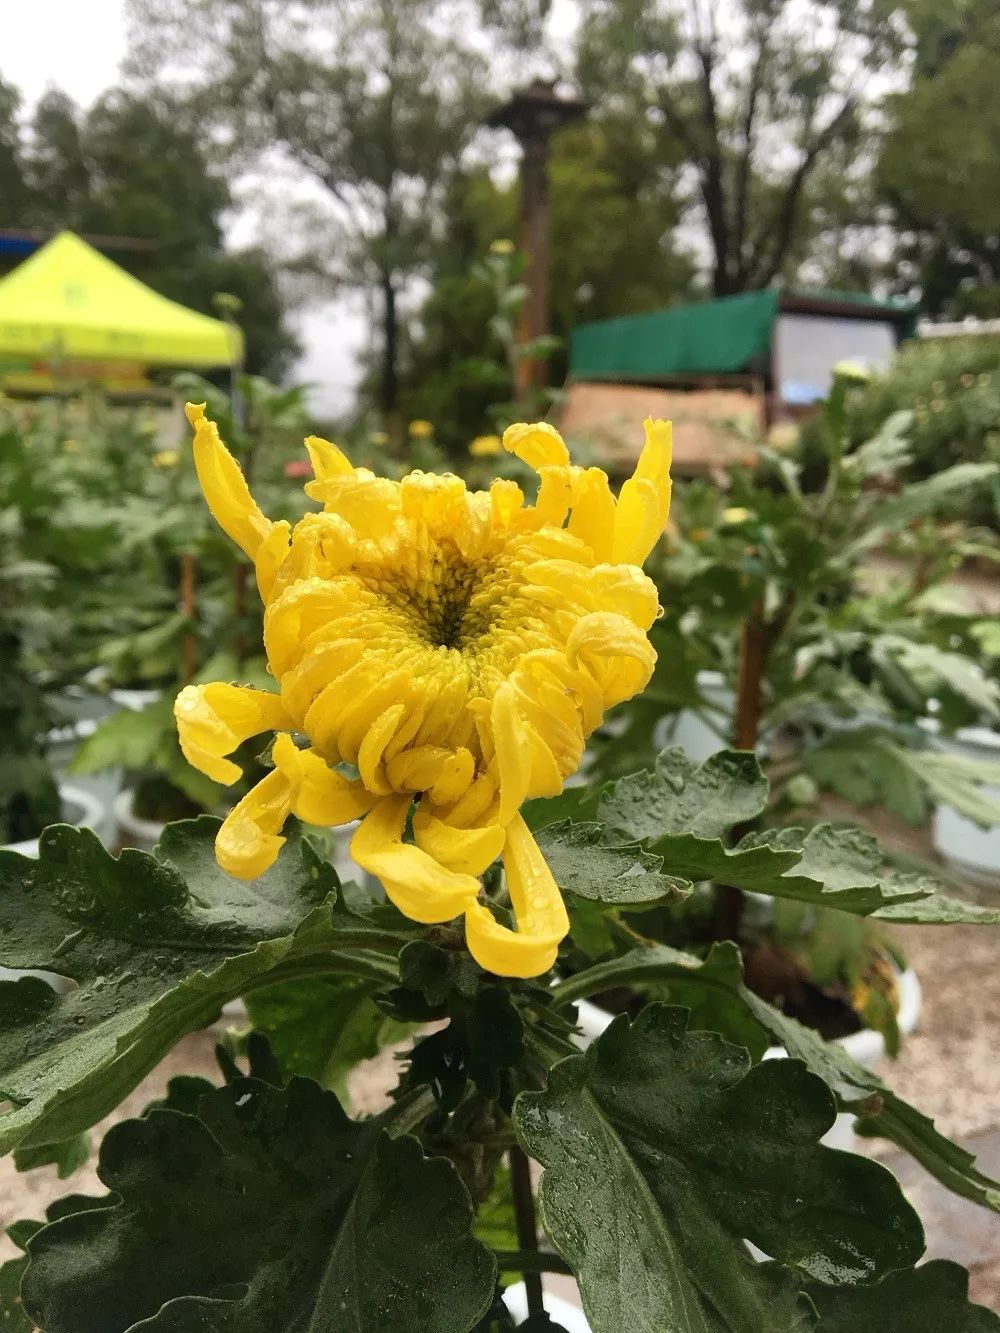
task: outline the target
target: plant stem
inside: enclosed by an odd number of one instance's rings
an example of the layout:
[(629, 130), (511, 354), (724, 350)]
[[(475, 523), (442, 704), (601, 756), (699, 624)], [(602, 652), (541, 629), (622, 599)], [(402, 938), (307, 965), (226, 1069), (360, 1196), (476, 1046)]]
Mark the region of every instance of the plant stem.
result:
[(394, 1137), (411, 1132), (434, 1110), (436, 1105), (433, 1093), (429, 1087), (423, 1087), (395, 1104), (379, 1117), (387, 1131)]
[(513, 1250), (515, 1251), (494, 1251), (500, 1272), (549, 1272), (572, 1276), (572, 1268), (558, 1255), (541, 1251)]
[(518, 1265), (524, 1276), (529, 1316), (544, 1312), (542, 1280), (537, 1266), (538, 1242), (533, 1191), (528, 1160), (519, 1146), (513, 1146), (508, 1155), (510, 1168), (512, 1193), (518, 1237), (520, 1248), (531, 1257), (525, 1265)]
[(193, 554), (184, 551), (180, 557), (181, 589), (180, 587), (181, 609), (188, 625), (182, 640), (183, 674), (185, 683), (191, 681), (196, 671), (196, 642), (193, 628), (195, 613), (195, 562)]

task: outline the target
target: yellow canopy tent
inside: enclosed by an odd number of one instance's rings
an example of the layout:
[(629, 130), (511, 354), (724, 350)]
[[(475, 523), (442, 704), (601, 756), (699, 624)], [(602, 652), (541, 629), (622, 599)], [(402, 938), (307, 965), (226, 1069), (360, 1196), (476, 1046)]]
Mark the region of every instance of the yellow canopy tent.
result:
[(71, 232), (61, 232), (0, 281), (0, 361), (123, 361), (153, 365), (181, 365), (192, 368), (235, 364), (243, 352), (240, 331), (219, 320), (192, 311), (156, 293)]

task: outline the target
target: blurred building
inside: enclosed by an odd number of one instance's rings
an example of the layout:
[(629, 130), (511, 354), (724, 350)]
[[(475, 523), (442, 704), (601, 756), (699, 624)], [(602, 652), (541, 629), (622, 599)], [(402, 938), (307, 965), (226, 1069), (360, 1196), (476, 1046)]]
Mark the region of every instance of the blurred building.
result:
[(876, 371), (886, 368), (901, 340), (916, 332), (917, 309), (913, 304), (835, 290), (766, 290), (583, 325), (572, 331), (569, 347), (569, 381), (559, 423), (573, 438), (590, 442), (603, 457), (626, 466), (635, 456), (638, 423), (645, 414), (674, 419), (676, 469), (681, 473), (709, 472), (752, 457), (751, 440), (774, 422), (800, 416), (828, 393), (833, 366), (846, 359)]

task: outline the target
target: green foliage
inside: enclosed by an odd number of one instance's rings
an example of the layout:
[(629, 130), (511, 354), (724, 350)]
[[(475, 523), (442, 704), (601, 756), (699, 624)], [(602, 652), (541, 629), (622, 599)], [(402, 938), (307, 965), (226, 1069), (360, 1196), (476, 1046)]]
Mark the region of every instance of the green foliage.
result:
[[(669, 227), (678, 218), (671, 177), (658, 171), (658, 155), (664, 148), (661, 137), (634, 117), (610, 114), (596, 108), (592, 116), (554, 136), (550, 170), (551, 236), (551, 331), (563, 346), (573, 326), (583, 321), (656, 308), (690, 293), (693, 264), (669, 242)], [(413, 333), (403, 380), (403, 403), (407, 415), (435, 421), (442, 442), (454, 456), (463, 455), (470, 439), (483, 432), (491, 405), (512, 398), (512, 367), (496, 320), (510, 313), (482, 261), (492, 243), (518, 236), (517, 186), (498, 186), (484, 169), (469, 169), (452, 180), (445, 200), (443, 238), (433, 254), (433, 284)], [(566, 361), (561, 345), (549, 350), (549, 383), (559, 384)], [(524, 405), (516, 419), (532, 417)]]
[[(858, 7), (811, 6), (805, 13), (796, 5), (741, 3), (733, 12), (731, 26), (704, 22), (671, 0), (642, 0), (626, 5), (610, 0), (591, 0), (579, 32), (577, 70), (586, 91), (639, 120), (658, 141), (660, 170), (687, 166), (686, 203), (703, 217), (712, 254), (711, 285), (718, 296), (770, 286), (777, 276), (791, 278), (807, 253), (821, 263), (814, 245), (823, 226), (844, 226), (844, 201), (855, 199), (856, 164), (862, 161), (868, 137), (867, 99), (848, 91), (845, 50), (851, 50), (850, 70), (874, 71), (898, 55), (899, 28), (889, 20), (873, 24)], [(729, 58), (735, 31), (740, 32), (741, 60)]]
[(267, 1036), (284, 1074), (306, 1076), (344, 1096), (347, 1076), (359, 1061), (375, 1057), (385, 1045), (404, 1036), (410, 1027), (386, 1017), (375, 1005), (376, 985), (349, 976), (323, 976), (303, 978), (265, 987), (247, 998), (247, 1008), (253, 1028)]
[(793, 1274), (756, 1265), (742, 1244), (745, 1237), (801, 1273), (845, 1283), (869, 1281), (916, 1260), (924, 1247), (920, 1225), (889, 1172), (870, 1161), (822, 1148), (817, 1141), (833, 1122), (835, 1108), (823, 1083), (793, 1061), (770, 1061), (751, 1067), (748, 1055), (712, 1034), (688, 1032), (686, 1011), (652, 1004), (632, 1024), (620, 1017), (586, 1054), (556, 1065), (545, 1093), (521, 1095), (514, 1111), (519, 1134), (544, 1167), (540, 1202), (547, 1228), (577, 1274), (587, 1314), (597, 1333), (627, 1328), (807, 1329), (809, 1307)]
[[(906, 474), (915, 478), (931, 478), (957, 463), (979, 464), (1000, 458), (1000, 344), (995, 337), (968, 337), (911, 341), (902, 348), (885, 373), (874, 376), (862, 392), (852, 396), (848, 412), (848, 433), (853, 445), (866, 440), (891, 413), (903, 409), (913, 413), (907, 435), (911, 463)], [(996, 504), (987, 477), (961, 498), (961, 512), (980, 522), (994, 516)]]
[(644, 852), (637, 843), (624, 843), (610, 839), (602, 825), (565, 820), (540, 829), (537, 841), (554, 876), (562, 891), (589, 900), (613, 906), (638, 906), (660, 901), (667, 895), (685, 896), (691, 889), (685, 880), (661, 873), (664, 858)]
[(762, 1050), (762, 1040), (781, 1046), (794, 1060), (799, 1060), (833, 1092), (839, 1109), (858, 1115), (858, 1132), (891, 1140), (914, 1157), (947, 1188), (994, 1211), (1000, 1211), (1000, 1184), (976, 1169), (974, 1156), (939, 1133), (931, 1120), (891, 1091), (881, 1079), (855, 1062), (838, 1042), (825, 1042), (819, 1034), (781, 1012), (743, 984), (740, 956), (730, 941), (716, 945), (704, 961), (684, 951), (657, 944), (631, 949), (617, 957), (597, 964), (558, 985), (555, 992), (563, 1004), (619, 986), (631, 986), (646, 990), (665, 983), (670, 998), (702, 993), (701, 1006), (709, 1002), (723, 1036), (743, 1042), (751, 1049)]
[[(337, 877), (294, 830), (269, 874), (244, 884), (220, 872), (211, 847), (219, 823), (207, 818), (169, 827), (154, 853), (110, 856), (90, 833), (59, 827), (43, 835), (39, 862), (0, 854), (0, 918), (4, 966), (42, 968), (76, 983), (61, 995), (36, 976), (0, 984), (0, 1091), (9, 1101), (0, 1136), (23, 1168), (80, 1161), (86, 1129), (115, 1107), (183, 1034), (212, 1022), (225, 1002), (244, 995), (259, 1032), (228, 1036), (218, 1050), (225, 1087), (182, 1075), (140, 1117), (107, 1132), (98, 1159), (104, 1197), (70, 1196), (12, 1234), (28, 1253), (0, 1268), (0, 1313), (9, 1325), (59, 1333), (327, 1328), (506, 1333), (513, 1325), (497, 1302), (496, 1271), (567, 1266), (547, 1251), (524, 1256), (524, 1191), (501, 1165), (516, 1136), (544, 1167), (539, 1204), (549, 1235), (578, 1279), (595, 1333), (645, 1327), (688, 1333), (808, 1333), (921, 1308), (974, 1333), (990, 1327), (951, 1268), (911, 1269), (922, 1249), (921, 1227), (890, 1173), (869, 1160), (820, 1146), (837, 1108), (857, 1114), (862, 1131), (891, 1138), (953, 1191), (1000, 1212), (1000, 1186), (877, 1078), (750, 990), (732, 942), (692, 951), (643, 941), (628, 920), (678, 912), (679, 891), (718, 874), (788, 899), (787, 938), (817, 907), (863, 934), (866, 914), (996, 921), (997, 914), (946, 903), (927, 879), (886, 872), (873, 841), (853, 830), (735, 829), (765, 810), (768, 788), (752, 756), (728, 750), (697, 769), (669, 751), (653, 773), (567, 793), (530, 811), (555, 874), (574, 906), (565, 980), (511, 981), (482, 971), (452, 923), (421, 928)], [(352, 1122), (322, 1083), (342, 1087), (350, 1068), (403, 1028), (434, 1023), (412, 1046), (388, 1111)], [(574, 1000), (606, 992), (654, 998), (632, 1023), (620, 1017), (583, 1056), (573, 1054)], [(816, 973), (854, 976), (841, 932), (829, 936), (819, 931)], [(589, 964), (577, 938), (577, 906), (600, 917), (603, 958)], [(782, 1045), (793, 1059), (760, 1061), (768, 1042)], [(760, 1264), (743, 1240), (774, 1256)]]
[(925, 307), (933, 314), (952, 318), (968, 314), (995, 316), (1000, 308), (1000, 269), (996, 255), (997, 216), (992, 204), (1000, 185), (993, 145), (1000, 127), (1000, 97), (993, 74), (1000, 49), (1000, 27), (992, 7), (963, 2), (943, 9), (924, 0), (910, 0), (906, 17), (915, 37), (913, 77), (907, 86), (888, 100), (887, 128), (875, 174), (879, 191), (892, 207), (899, 225), (910, 233), (909, 257), (923, 286)]
[(390, 1138), (391, 1118), (350, 1122), (334, 1096), (301, 1079), (281, 1090), (252, 1079), (240, 1079), (200, 1099), (197, 1117), (162, 1109), (112, 1128), (102, 1146), (99, 1173), (112, 1194), (99, 1206), (43, 1227), (31, 1242), (31, 1267), (22, 1287), (24, 1307), (50, 1333), (121, 1333), (141, 1327), (178, 1333), (208, 1327), (255, 1333), (282, 1333), (310, 1325), (335, 1330), (376, 1327), (390, 1333), (446, 1333), (470, 1327), (490, 1302), (496, 1275), (495, 1260), (470, 1234), (471, 1208), (463, 1187), (447, 1162), (426, 1160), (413, 1138)]
[[(13, 1106), (0, 1117), (0, 1141), (6, 1149), (52, 1144), (82, 1131), (113, 1109), (180, 1037), (214, 1019), (225, 1002), (249, 990), (267, 973), (276, 981), (310, 970), (309, 959), (343, 948), (378, 947), (385, 935), (335, 904), (337, 884), (332, 868), (321, 864), (306, 842), (293, 833), (274, 867), (260, 880), (244, 883), (227, 877), (215, 863), (213, 844), (219, 821), (206, 818), (169, 827), (153, 855), (127, 850), (117, 859), (106, 852), (92, 832), (59, 826), (44, 833), (39, 861), (0, 852), (0, 901), (7, 916), (22, 923), (4, 939), (4, 966), (45, 969), (72, 979), (77, 986), (61, 996), (35, 976), (0, 983), (0, 1088)], [(394, 970), (373, 960), (366, 970), (391, 978)]]
[(946, 1329), (961, 1333), (989, 1333), (1000, 1328), (1000, 1317), (982, 1306), (969, 1304), (967, 1296), (968, 1274), (959, 1265), (947, 1260), (934, 1260), (916, 1269), (909, 1269), (888, 1275), (872, 1288), (841, 1289), (814, 1285), (809, 1293), (821, 1316), (820, 1333), (851, 1333), (860, 1328), (878, 1329), (882, 1333), (934, 1333)]

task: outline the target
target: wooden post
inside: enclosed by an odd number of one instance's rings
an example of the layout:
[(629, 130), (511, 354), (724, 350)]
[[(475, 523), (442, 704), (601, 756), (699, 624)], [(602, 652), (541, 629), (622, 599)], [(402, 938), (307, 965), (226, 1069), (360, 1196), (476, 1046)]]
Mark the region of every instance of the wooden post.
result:
[[(739, 749), (755, 751), (758, 740), (762, 707), (762, 687), (768, 647), (768, 640), (763, 618), (764, 613), (763, 602), (758, 598), (752, 605), (742, 628), (738, 670), (736, 711), (734, 720), (732, 742)], [(741, 891), (731, 886), (719, 884), (716, 888), (715, 904), (716, 932), (718, 938), (738, 941), (743, 909), (743, 896)]]
[[(524, 278), (528, 294), (522, 305), (519, 318), (519, 342), (523, 345), (549, 332), (550, 255), (549, 246), (550, 216), (548, 168), (550, 153), (550, 143), (547, 134), (522, 140), (521, 185), (521, 232), (520, 247), (527, 259)], [(516, 370), (516, 390), (519, 401), (527, 398), (533, 389), (544, 386), (547, 366), (543, 360), (523, 356), (518, 362)]]
[[(183, 552), (180, 558), (181, 592), (181, 609), (186, 619), (193, 624), (196, 605), (196, 569), (194, 557), (190, 552)], [(189, 627), (185, 632), (182, 642), (182, 668), (185, 682), (189, 682), (194, 676), (196, 669), (196, 641), (193, 629)]]
[[(495, 111), (486, 122), (492, 128), (508, 128), (519, 141), (522, 151), (520, 175), (521, 195), (520, 247), (526, 258), (525, 282), (529, 292), (520, 311), (519, 342), (526, 343), (549, 332), (549, 243), (550, 221), (548, 168), (551, 135), (557, 130), (585, 113), (588, 105), (581, 100), (562, 96), (555, 91), (555, 84), (537, 80), (516, 93), (509, 102)], [(532, 389), (544, 386), (546, 379), (545, 361), (520, 357), (516, 371), (516, 391), (519, 400), (527, 397)]]

